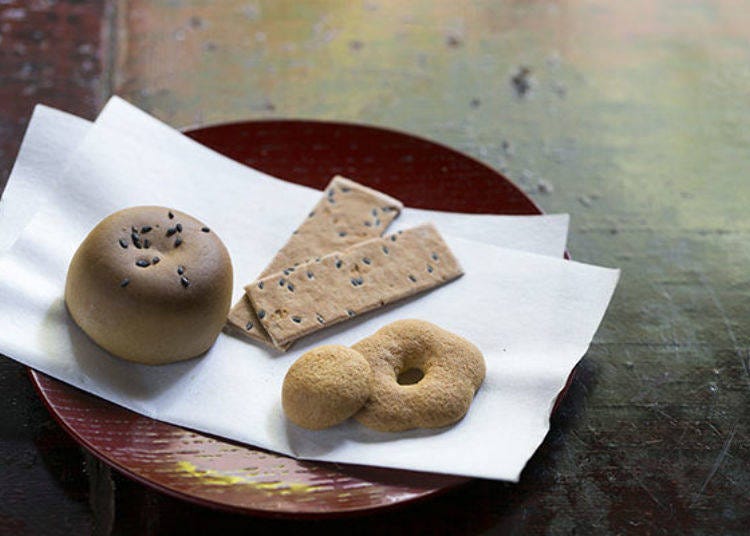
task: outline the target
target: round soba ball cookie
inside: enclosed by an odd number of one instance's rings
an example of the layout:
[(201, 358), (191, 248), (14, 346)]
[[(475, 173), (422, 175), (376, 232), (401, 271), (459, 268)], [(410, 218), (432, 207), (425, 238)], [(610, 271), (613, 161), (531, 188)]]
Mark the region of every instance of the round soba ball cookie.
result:
[(370, 366), (362, 355), (348, 347), (336, 345), (325, 345), (308, 351), (292, 364), (285, 377), (282, 388), (282, 407), (288, 419), (300, 427), (316, 430), (327, 428), (343, 422), (359, 410), (366, 401), (370, 393)]
[(217, 235), (205, 225), (191, 216), (173, 209), (155, 206), (140, 206), (121, 210), (105, 218), (86, 237), (72, 258), (66, 279), (65, 300), (68, 310), (76, 324), (101, 347), (113, 354), (127, 360), (151, 365), (171, 363), (200, 355), (211, 347), (223, 327), (231, 302), (233, 275), (229, 253)]

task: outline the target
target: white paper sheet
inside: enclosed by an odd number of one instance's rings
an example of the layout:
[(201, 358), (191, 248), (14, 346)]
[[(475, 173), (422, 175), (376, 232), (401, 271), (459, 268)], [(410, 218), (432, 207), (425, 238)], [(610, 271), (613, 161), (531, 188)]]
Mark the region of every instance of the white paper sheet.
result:
[(85, 136), (91, 126), (90, 122), (67, 113), (40, 105), (35, 108), (9, 179), (0, 199), (0, 253), (4, 252), (12, 245), (36, 212), (59, 187), (61, 176), (69, 157)]
[[(65, 186), (41, 208), (19, 239), (0, 261), (0, 352), (55, 377), (145, 415), (283, 453), (309, 458), (514, 480), (547, 432), (550, 407), (575, 363), (583, 355), (599, 323), (616, 284), (618, 272), (543, 256), (508, 250), (453, 236), (462, 229), (473, 233), (477, 217), (468, 225), (457, 215), (415, 214), (436, 222), (466, 270), (466, 276), (445, 287), (309, 337), (283, 356), (225, 334), (204, 357), (166, 367), (148, 367), (124, 362), (101, 351), (69, 320), (62, 298), (68, 260), (93, 224), (115, 209), (138, 204), (162, 204), (190, 212), (213, 228), (226, 243), (235, 264), (235, 293), (258, 273), (317, 199), (318, 193), (274, 180), (184, 141), (185, 137), (172, 133), (175, 140), (145, 143), (101, 123), (89, 130), (62, 179)], [(286, 369), (306, 348), (325, 343), (351, 344), (396, 318), (424, 318), (471, 339), (484, 351), (489, 373), (466, 419), (444, 431), (378, 434), (352, 423), (314, 434), (287, 425), (280, 408), (280, 389)], [(479, 217), (509, 232), (531, 230), (534, 224), (514, 229), (515, 218)], [(131, 134), (143, 117), (126, 125)], [(472, 456), (465, 456), (466, 444), (472, 445)], [(489, 237), (502, 243), (503, 235)]]

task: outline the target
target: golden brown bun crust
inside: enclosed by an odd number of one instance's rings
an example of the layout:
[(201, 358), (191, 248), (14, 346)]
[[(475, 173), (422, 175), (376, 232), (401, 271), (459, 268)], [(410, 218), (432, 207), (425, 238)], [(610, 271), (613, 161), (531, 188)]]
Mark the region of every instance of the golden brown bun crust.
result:
[(282, 405), (285, 413), (292, 422), (304, 428), (317, 430), (333, 426), (352, 416), (366, 401), (370, 392), (369, 383), (370, 367), (363, 356), (350, 348), (343, 346), (329, 345), (315, 348), (302, 355), (290, 368), (285, 377), (282, 390)]
[(202, 223), (187, 214), (168, 208), (152, 206), (140, 206), (121, 210), (102, 220), (81, 243), (69, 266), (65, 291), (67, 309), (78, 326), (99, 345), (111, 353), (127, 360), (148, 364), (164, 364), (191, 358), (208, 350), (221, 330), (231, 303), (232, 283), (232, 267), (228, 251), (216, 234)]
[[(419, 428), (435, 428), (450, 425), (460, 420), (467, 412), (475, 394), (485, 376), (485, 365), (483, 355), (477, 347), (465, 339), (428, 322), (417, 320), (401, 320), (387, 325), (371, 336), (351, 346), (366, 358), (372, 370), (370, 398), (362, 409), (353, 417), (362, 424), (379, 431), (393, 432)], [(422, 379), (412, 385), (400, 385), (397, 380), (400, 374), (411, 369), (419, 369), (424, 375)]]

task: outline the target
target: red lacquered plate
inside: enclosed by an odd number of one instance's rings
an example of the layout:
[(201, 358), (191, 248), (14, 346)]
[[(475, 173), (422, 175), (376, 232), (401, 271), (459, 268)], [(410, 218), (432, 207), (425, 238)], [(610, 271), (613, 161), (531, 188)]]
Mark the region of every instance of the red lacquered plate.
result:
[[(304, 462), (146, 418), (32, 370), (30, 376), (44, 402), (58, 422), (81, 444), (106, 463), (146, 485), (197, 504), (244, 513), (286, 517), (330, 517), (369, 512), (432, 496), (470, 481), (466, 478), (337, 464)], [(244, 122), (189, 130), (186, 135), (236, 160), (280, 178), (322, 189), (334, 174), (341, 174), (401, 199), (407, 206), (474, 213), (541, 214), (540, 209), (505, 177), (481, 163), (444, 146), (406, 134), (375, 127), (326, 122), (281, 120)]]

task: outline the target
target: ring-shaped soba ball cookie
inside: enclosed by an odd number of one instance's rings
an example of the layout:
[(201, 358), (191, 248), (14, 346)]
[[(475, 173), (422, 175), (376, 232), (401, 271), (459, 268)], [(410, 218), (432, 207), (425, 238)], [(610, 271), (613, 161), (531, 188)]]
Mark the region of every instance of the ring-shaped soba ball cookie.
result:
[(282, 406), (287, 417), (294, 423), (304, 428), (316, 430), (333, 426), (349, 418), (363, 406), (370, 393), (369, 381), (370, 375), (370, 366), (362, 355), (348, 347), (335, 345), (327, 345), (312, 349), (304, 354), (291, 366), (286, 375), (282, 386)]
[(108, 216), (94, 227), (78, 248), (69, 266), (65, 291), (65, 302), (74, 321), (95, 342), (110, 353), (127, 360), (148, 364), (164, 364), (191, 358), (208, 351), (223, 327), (231, 303), (232, 283), (232, 268), (229, 253), (217, 235), (201, 222), (182, 212), (158, 206), (142, 206), (124, 209)]
[[(363, 408), (353, 417), (365, 426), (379, 431), (394, 432), (418, 428), (435, 428), (447, 426), (460, 420), (467, 412), (475, 394), (485, 376), (485, 363), (481, 351), (470, 342), (433, 324), (418, 320), (402, 320), (387, 325), (371, 336), (355, 344), (351, 347), (362, 354), (369, 363), (372, 370), (370, 386), (370, 397)], [(412, 376), (404, 385), (404, 376)]]

